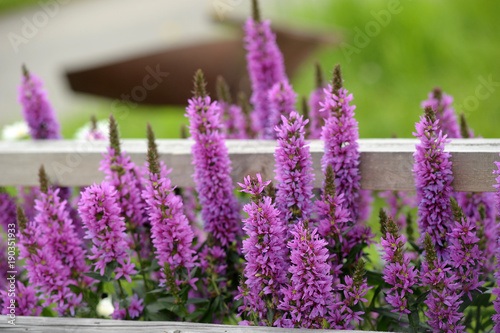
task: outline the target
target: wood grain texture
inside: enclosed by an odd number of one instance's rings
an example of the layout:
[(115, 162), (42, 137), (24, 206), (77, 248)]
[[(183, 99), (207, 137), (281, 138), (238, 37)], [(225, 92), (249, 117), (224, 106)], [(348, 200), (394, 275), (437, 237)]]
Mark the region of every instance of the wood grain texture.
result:
[[(305, 329), (287, 329), (267, 327), (254, 327), (230, 325), (203, 324), (195, 323), (171, 322), (155, 322), (133, 321), (106, 320), (100, 319), (72, 318), (32, 317), (16, 317), (15, 326), (8, 324), (8, 317), (2, 315), (0, 318), (0, 332), (7, 332), (55, 333), (119, 333), (123, 332), (128, 333), (142, 332), (155, 333), (247, 333), (255, 332), (260, 333), (286, 333), (284, 332), (297, 333), (318, 332), (317, 330)], [(369, 333), (369, 331), (350, 331), (328, 330), (321, 330), (321, 332)]]
[[(33, 186), (38, 184), (38, 168), (43, 164), (53, 182), (68, 186), (82, 186), (101, 181), (104, 174), (98, 170), (102, 154), (106, 150), (107, 142), (90, 142), (70, 140), (47, 140), (45, 141), (34, 141), (0, 142), (0, 186), (22, 185)], [(417, 139), (361, 139), (359, 142), (361, 155), (360, 168), (362, 177), (361, 188), (369, 190), (414, 190), (414, 179), (411, 171), (413, 166), (413, 156)], [(454, 179), (453, 186), (456, 191), (494, 191), (495, 178), (491, 172), (496, 168), (494, 161), (499, 160), (500, 139), (455, 139), (446, 148), (452, 155)], [(274, 177), (274, 156), (275, 142), (266, 140), (227, 140), (227, 145), (232, 163), (233, 170), (231, 174), (234, 183), (241, 182), (244, 176), (260, 172), (265, 180)], [(192, 179), (193, 167), (191, 163), (191, 140), (165, 140), (157, 140), (160, 157), (172, 171), (170, 176), (174, 184), (181, 186), (195, 186)], [(122, 141), (122, 150), (127, 151), (135, 163), (142, 165), (146, 158), (146, 140), (127, 139)], [(323, 151), (323, 142), (315, 140), (310, 142), (310, 146), (315, 174), (315, 186), (320, 187), (323, 178), (321, 173), (320, 162)]]

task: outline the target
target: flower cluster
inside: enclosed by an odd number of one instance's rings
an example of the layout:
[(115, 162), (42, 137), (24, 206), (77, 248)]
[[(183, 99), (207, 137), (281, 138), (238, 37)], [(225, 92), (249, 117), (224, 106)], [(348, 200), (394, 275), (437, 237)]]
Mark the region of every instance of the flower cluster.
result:
[(19, 100), (23, 107), (23, 115), (29, 127), (30, 136), (34, 139), (61, 139), (60, 126), (57, 120), (53, 109), (47, 97), (47, 93), (43, 88), (43, 84), (40, 78), (33, 74), (28, 72), (24, 66), (22, 84), (19, 89)]
[(125, 232), (126, 228), (124, 219), (121, 215), (120, 206), (118, 202), (118, 193), (116, 189), (104, 180), (101, 184), (95, 184), (86, 188), (82, 194), (79, 204), (79, 211), (86, 229), (86, 235), (85, 237), (92, 240), (93, 246), (91, 250), (92, 254), (88, 259), (97, 261), (94, 262), (95, 271), (99, 271), (100, 275), (104, 276), (107, 265), (113, 262), (117, 262), (120, 266), (114, 271), (116, 272), (115, 279), (117, 280), (123, 276), (127, 281), (131, 282), (130, 275), (136, 273), (134, 264), (130, 262), (129, 254), (126, 252), (129, 248), (126, 240), (126, 236)]
[(434, 112), (437, 120), (439, 120), (440, 128), (447, 137), (452, 138), (460, 138), (462, 137), (459, 124), (456, 116), (454, 108), (452, 106), (453, 98), (445, 93), (439, 87), (435, 87), (433, 91), (429, 93), (427, 100), (423, 101), (421, 105), (423, 109), (430, 107)]
[[(244, 206), (243, 211), (248, 214), (248, 218), (244, 220), (244, 230), (249, 237), (243, 241), (243, 253), (247, 262), (244, 268), (244, 277), (243, 282), (246, 288), (240, 287), (240, 294), (238, 298), (243, 298), (245, 304), (241, 309), (254, 314), (257, 322), (266, 321), (268, 311), (276, 311), (276, 306), (282, 298), (281, 288), (287, 281), (286, 272), (288, 268), (287, 258), (288, 254), (285, 241), (286, 237), (286, 226), (280, 218), (280, 213), (276, 208), (270, 197), (262, 195), (262, 191), (271, 181), (263, 182), (260, 174), (256, 174), (256, 178), (245, 177), (244, 184), (240, 184), (242, 191), (252, 195), (254, 200)], [(272, 326), (273, 321), (266, 324)]]
[[(252, 88), (251, 102), (255, 109), (251, 112), (252, 128), (253, 131), (263, 138), (273, 138), (274, 134), (272, 130), (274, 126), (270, 121), (270, 116), (271, 112), (269, 100), (269, 90), (276, 83), (286, 79), (283, 57), (276, 43), (276, 37), (271, 30), (269, 21), (261, 21), (259, 15), (256, 1), (253, 1), (254, 13), (253, 18), (249, 18), (244, 27), (245, 34), (244, 41), (244, 45), (247, 52), (246, 57), (248, 65), (247, 66)], [(270, 134), (270, 137), (265, 136)]]
[(296, 112), (295, 105), (297, 101), (297, 94), (294, 92), (292, 87), (287, 80), (276, 82), (268, 91), (269, 96), (270, 116), (269, 114), (270, 122), (270, 126), (265, 129), (269, 132), (265, 134), (265, 138), (271, 138), (276, 139), (276, 132), (275, 127), (280, 125), (283, 118), (284, 117), (288, 118), (292, 112)]
[(439, 129), (439, 121), (434, 118), (434, 111), (430, 108), (426, 108), (426, 114), (420, 117), (420, 122), (416, 123), (416, 131), (414, 134), (420, 141), (416, 146), (416, 151), (414, 155), (415, 162), (413, 170), (417, 193), (418, 203), (418, 213), (419, 217), (418, 222), (422, 237), (428, 232), (438, 248), (437, 251), (440, 256), (447, 257), (447, 241), (450, 230), (450, 224), (453, 218), (451, 210), (450, 197), (453, 190), (451, 184), (453, 177), (451, 169), (452, 164), (450, 160), (450, 154), (444, 151), (444, 145), (448, 142), (445, 135)]
[(276, 201), (278, 209), (281, 211), (283, 219), (288, 223), (295, 223), (299, 220), (309, 219), (311, 215), (313, 207), (312, 202), (313, 193), (312, 193), (314, 177), (312, 167), (312, 159), (308, 147), (305, 142), (304, 137), (305, 133), (304, 126), (309, 122), (295, 112), (290, 113), (290, 118), (282, 117), (282, 125), (276, 128), (278, 140), (278, 145), (274, 153), (276, 164), (276, 179), (278, 183), (276, 187), (277, 194)]
[(230, 177), (231, 167), (227, 149), (221, 133), (220, 110), (217, 102), (211, 102), (210, 98), (204, 91), (205, 84), (202, 71), (196, 73), (195, 86), (195, 91), (201, 91), (188, 101), (189, 105), (186, 109), (186, 115), (190, 120), (190, 129), (191, 135), (195, 142), (192, 147), (194, 171), (194, 179), (202, 208), (201, 214), (205, 225), (205, 231), (211, 234), (218, 244), (225, 247), (235, 241), (237, 236), (241, 235), (239, 205), (233, 193), (233, 185)]

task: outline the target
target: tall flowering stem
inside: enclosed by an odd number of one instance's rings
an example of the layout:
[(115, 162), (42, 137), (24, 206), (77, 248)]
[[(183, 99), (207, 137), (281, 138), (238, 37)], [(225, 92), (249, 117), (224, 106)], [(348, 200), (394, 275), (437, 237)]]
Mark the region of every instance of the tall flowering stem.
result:
[[(149, 178), (146, 182), (142, 195), (147, 204), (147, 210), (151, 223), (151, 234), (153, 244), (156, 250), (155, 254), (161, 269), (162, 276), (160, 282), (180, 301), (179, 294), (179, 285), (186, 282), (193, 284), (198, 279), (184, 280), (189, 276), (189, 272), (195, 265), (195, 251), (191, 248), (194, 234), (184, 213), (181, 197), (175, 194), (174, 189), (168, 176), (169, 171), (163, 163), (158, 161), (158, 154), (152, 129), (148, 123), (148, 156)], [(173, 278), (165, 275), (174, 274)], [(175, 281), (172, 286), (171, 281)], [(187, 274), (182, 271), (185, 270)]]
[(291, 232), (293, 239), (287, 243), (291, 252), (290, 257), (291, 265), (288, 271), (291, 275), (290, 284), (283, 288), (283, 292), (284, 296), (278, 307), (282, 312), (282, 317), (277, 320), (274, 325), (280, 327), (295, 328), (325, 328), (325, 322), (330, 321), (329, 308), (334, 301), (332, 289), (333, 280), (330, 274), (330, 266), (327, 261), (329, 256), (326, 246), (327, 242), (318, 236), (317, 229), (310, 230), (303, 222), (296, 224)]
[(418, 272), (414, 266), (410, 266), (410, 257), (404, 253), (404, 246), (406, 242), (405, 236), (399, 233), (397, 225), (390, 216), (387, 220), (381, 219), (383, 234), (381, 238), (381, 244), (383, 251), (382, 259), (386, 262), (383, 272), (383, 278), (385, 282), (392, 286), (387, 294), (386, 299), (387, 303), (394, 308), (390, 311), (399, 313), (400, 317), (404, 314), (408, 315), (411, 313), (410, 309), (410, 294), (413, 294), (413, 287), (417, 285), (417, 276)]
[(466, 328), (462, 321), (463, 314), (458, 311), (461, 303), (459, 290), (460, 286), (457, 282), (457, 276), (451, 271), (451, 267), (448, 266), (445, 261), (439, 258), (435, 249), (435, 244), (429, 233), (426, 233), (424, 239), (425, 260), (422, 264), (420, 275), (421, 277), (421, 285), (428, 288), (430, 292), (424, 302), (427, 306), (427, 310), (424, 312), (428, 319), (427, 323), (431, 327), (433, 332), (461, 332)]
[(435, 114), (437, 120), (439, 120), (440, 128), (443, 132), (449, 138), (462, 138), (460, 127), (454, 108), (452, 107), (453, 97), (444, 93), (439, 87), (435, 87), (433, 91), (428, 94), (428, 99), (422, 102), (421, 106), (425, 109), (428, 107), (432, 108)]
[(94, 261), (93, 265), (95, 270), (103, 277), (111, 265), (114, 264), (118, 266), (115, 270), (115, 279), (118, 280), (123, 276), (128, 282), (132, 282), (130, 275), (136, 274), (135, 265), (131, 262), (128, 252), (129, 248), (126, 238), (126, 227), (124, 219), (121, 215), (120, 205), (118, 201), (119, 197), (116, 189), (104, 180), (101, 184), (95, 184), (86, 188), (82, 194), (79, 204), (79, 212), (86, 229), (86, 235), (85, 237), (92, 240), (93, 245), (89, 259)]
[[(116, 189), (117, 201), (119, 205), (119, 211), (124, 220), (128, 234), (127, 241), (128, 243), (127, 248), (132, 248), (137, 254), (139, 261), (139, 267), (143, 276), (145, 276), (144, 267), (151, 253), (150, 233), (148, 223), (148, 218), (146, 212), (146, 205), (144, 200), (141, 196), (143, 189), (142, 172), (130, 159), (126, 152), (121, 151), (118, 128), (117, 123), (111, 114), (109, 122), (109, 140), (110, 144), (101, 161), (100, 170), (104, 172), (106, 182), (111, 186)], [(147, 289), (147, 284), (145, 281), (145, 286)]]
[(300, 220), (310, 219), (313, 208), (312, 199), (313, 195), (312, 191), (313, 187), (314, 176), (312, 172), (312, 160), (309, 149), (304, 140), (305, 130), (304, 128), (307, 121), (295, 111), (291, 113), (289, 118), (282, 116), (282, 125), (276, 128), (278, 140), (278, 145), (275, 152), (276, 170), (277, 189), (276, 199), (277, 207), (281, 211), (283, 219), (288, 223), (295, 223)]
[[(496, 313), (492, 317), (495, 324), (494, 328), (496, 332), (500, 332), (500, 238), (496, 239), (495, 259), (494, 276), (496, 284), (492, 292), (497, 298), (493, 301), (494, 307)], [(493, 174), (498, 175), (495, 179), (497, 183), (492, 186), (496, 189), (495, 196), (497, 209), (500, 213), (500, 162), (495, 161), (495, 165), (497, 166), (497, 170), (493, 170)]]
[(251, 113), (252, 129), (259, 137), (263, 138), (272, 139), (274, 135), (272, 131), (274, 125), (270, 121), (270, 117), (271, 113), (269, 99), (269, 90), (276, 83), (286, 79), (283, 57), (276, 43), (276, 36), (272, 33), (269, 21), (261, 21), (260, 14), (257, 5), (257, 0), (252, 0), (254, 16), (247, 20), (244, 29), (245, 34), (244, 39), (244, 46), (247, 51), (247, 66), (252, 88), (252, 94), (250, 100), (254, 107), (253, 113)]
[(344, 236), (352, 225), (349, 218), (350, 214), (344, 206), (344, 195), (336, 193), (335, 182), (335, 177), (332, 166), (329, 165), (326, 170), (323, 190), (321, 196), (321, 200), (316, 200), (315, 203), (316, 212), (318, 216), (318, 233), (327, 241), (330, 248), (330, 262), (332, 266), (332, 275), (336, 278), (340, 275), (344, 256), (342, 253), (342, 245)]
[(451, 209), (450, 199), (453, 189), (451, 185), (453, 178), (451, 167), (450, 154), (444, 151), (445, 143), (448, 143), (447, 138), (439, 128), (439, 121), (435, 119), (434, 111), (428, 106), (425, 111), (425, 115), (420, 117), (420, 122), (416, 123), (416, 132), (412, 134), (417, 137), (420, 141), (416, 146), (416, 151), (414, 155), (415, 162), (413, 170), (415, 180), (418, 202), (419, 200), (418, 211), (419, 218), (418, 223), (422, 237), (428, 233), (435, 244), (437, 248), (437, 252), (440, 257), (447, 257), (449, 251), (447, 247), (448, 235), (451, 230), (451, 223), (453, 219), (453, 215)]
[(60, 126), (58, 122), (54, 111), (47, 97), (47, 93), (43, 88), (43, 83), (40, 78), (28, 71), (24, 65), (22, 83), (19, 89), (19, 100), (23, 108), (23, 115), (29, 127), (30, 136), (34, 139), (61, 139)]
[[(68, 314), (75, 315), (77, 307), (81, 306), (82, 296), (81, 294), (77, 296), (68, 286), (77, 284), (75, 280), (71, 275), (71, 271), (66, 267), (61, 258), (52, 251), (48, 251), (45, 247), (47, 246), (46, 236), (43, 232), (43, 228), (39, 223), (34, 221), (28, 222), (24, 213), (20, 207), (17, 212), (19, 231), (19, 260), (25, 260), (25, 266), (27, 273), (28, 282), (40, 293), (39, 297), (46, 300), (44, 306), (48, 306), (52, 303), (56, 304), (55, 310), (61, 315)], [(40, 311), (35, 307), (35, 312)]]
[(239, 191), (252, 194), (253, 201), (244, 206), (243, 211), (248, 214), (248, 218), (244, 220), (244, 230), (249, 237), (243, 241), (243, 247), (242, 251), (245, 256), (246, 262), (244, 269), (244, 277), (242, 283), (245, 287), (239, 287), (240, 293), (239, 298), (243, 298), (244, 305), (241, 309), (253, 315), (256, 323), (264, 322), (268, 326), (272, 326), (274, 320), (269, 321), (268, 317), (273, 318), (277, 315), (277, 305), (283, 296), (281, 289), (287, 282), (286, 274), (288, 267), (287, 259), (288, 253), (285, 242), (286, 236), (286, 226), (280, 218), (280, 213), (276, 208), (270, 197), (263, 194), (264, 189), (271, 181), (263, 182), (260, 173), (255, 177), (246, 176), (243, 183), (238, 184), (244, 189)]
[(336, 65), (334, 72), (334, 80), (333, 84), (329, 84), (327, 89), (324, 89), (325, 96), (324, 101), (320, 104), (322, 107), (321, 112), (325, 113), (325, 124), (322, 129), (321, 139), (325, 142), (325, 151), (321, 161), (322, 170), (325, 172), (328, 165), (332, 165), (336, 178), (335, 183), (338, 193), (344, 193), (345, 204), (350, 213), (350, 217), (353, 222), (356, 222), (359, 214), (358, 200), (360, 187), (359, 158), (360, 157), (358, 141), (359, 137), (358, 128), (358, 123), (354, 117), (354, 111), (356, 107), (349, 104), (354, 97), (347, 90), (342, 87), (342, 78), (340, 72), (340, 66)]
[(206, 95), (203, 74), (201, 70), (196, 73), (195, 80), (195, 96), (188, 101), (189, 105), (186, 109), (186, 115), (190, 121), (190, 132), (194, 142), (192, 149), (194, 170), (194, 179), (202, 208), (201, 214), (205, 224), (205, 231), (211, 234), (217, 245), (228, 247), (241, 234), (239, 205), (233, 192), (234, 188), (230, 176), (231, 164), (221, 131), (220, 110), (217, 102), (211, 102), (210, 97)]

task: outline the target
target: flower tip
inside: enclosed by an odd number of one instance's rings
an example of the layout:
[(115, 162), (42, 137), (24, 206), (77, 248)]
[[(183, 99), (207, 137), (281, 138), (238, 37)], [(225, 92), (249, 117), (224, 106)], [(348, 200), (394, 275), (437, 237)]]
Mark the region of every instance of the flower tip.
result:
[(24, 77), (29, 78), (30, 74), (29, 71), (24, 63), (22, 65), (22, 72)]
[(198, 69), (195, 74), (194, 79), (194, 92), (193, 90), (194, 97), (199, 98), (203, 98), (207, 96), (206, 85), (207, 85), (204, 76), (202, 69)]
[(324, 80), (323, 71), (319, 62), (320, 61), (316, 61), (315, 64), (315, 84), (317, 89), (322, 88), (323, 88), (325, 84)]
[(258, 3), (258, 0), (252, 0), (252, 17), (255, 22), (261, 22), (261, 18), (260, 11)]
[(332, 92), (337, 95), (338, 95), (338, 93), (343, 86), (343, 82), (341, 70), (340, 63), (339, 63), (335, 65), (333, 75), (333, 85), (332, 83), (333, 90)]

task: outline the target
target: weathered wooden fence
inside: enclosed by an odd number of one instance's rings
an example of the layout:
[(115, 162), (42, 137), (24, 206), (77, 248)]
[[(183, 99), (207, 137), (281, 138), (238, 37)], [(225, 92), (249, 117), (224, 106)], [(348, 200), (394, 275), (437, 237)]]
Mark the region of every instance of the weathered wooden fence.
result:
[[(0, 186), (24, 185), (29, 186), (38, 184), (38, 168), (43, 164), (52, 180), (60, 185), (73, 186), (84, 186), (103, 180), (103, 174), (98, 169), (102, 154), (106, 150), (107, 142), (92, 142), (60, 140), (56, 141), (37, 141), (0, 142)], [(284, 329), (261, 327), (250, 327), (172, 322), (145, 322), (74, 318), (16, 317), (15, 326), (8, 324), (9, 317), (0, 315), (0, 332), (45, 332), (49, 333), (68, 332), (82, 333), (113, 332), (187, 333), (224, 332), (236, 333), (259, 332), (306, 332), (311, 330)], [(370, 190), (414, 190), (414, 182), (412, 171), (416, 140), (412, 139), (360, 139), (362, 188)], [(446, 148), (452, 155), (454, 179), (453, 185), (456, 191), (494, 191), (495, 178), (492, 171), (497, 169), (493, 161), (499, 160), (500, 139), (465, 139), (452, 141)], [(227, 144), (233, 168), (232, 177), (234, 182), (240, 181), (248, 174), (261, 173), (265, 179), (273, 179), (275, 141), (247, 140), (228, 140)], [(172, 170), (171, 176), (173, 183), (179, 186), (193, 186), (190, 148), (193, 142), (189, 140), (157, 140), (160, 157)], [(141, 164), (146, 160), (146, 140), (122, 140), (122, 150), (127, 151), (134, 162)], [(316, 177), (316, 186), (320, 186), (322, 180), (320, 162), (323, 150), (322, 141), (312, 141), (310, 145)]]
[[(108, 143), (101, 141), (93, 141), (48, 140), (38, 141), (0, 142), (0, 186), (17, 185), (38, 185), (38, 169), (43, 163), (52, 181), (60, 185), (75, 186), (87, 185), (103, 180), (103, 173), (98, 170), (100, 161)], [(414, 190), (414, 180), (412, 172), (416, 139), (360, 139), (361, 161), (360, 168), (362, 177), (361, 188), (369, 190)], [(500, 139), (457, 139), (448, 144), (446, 149), (452, 154), (454, 179), (453, 186), (456, 191), (493, 191), (492, 185), (495, 181), (492, 172), (496, 167), (493, 162), (500, 159)], [(233, 168), (232, 175), (233, 180), (241, 182), (244, 176), (260, 172), (265, 180), (273, 178), (275, 141), (259, 140), (226, 140)], [(190, 148), (192, 144), (192, 140), (157, 140), (160, 157), (172, 171), (170, 176), (174, 184), (181, 186), (193, 186), (191, 158)], [(146, 140), (122, 140), (122, 150), (126, 151), (134, 162), (141, 164), (145, 161), (147, 148)], [(320, 161), (323, 151), (323, 143), (319, 141), (311, 141), (310, 145), (316, 177), (316, 186), (320, 186), (322, 179)]]

